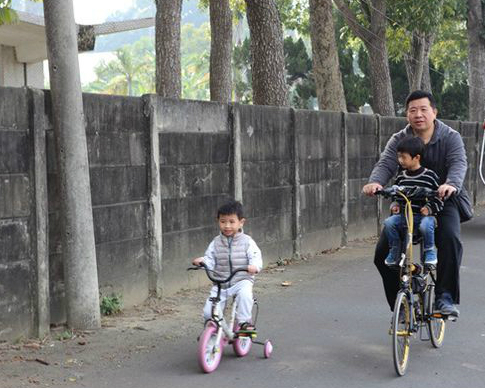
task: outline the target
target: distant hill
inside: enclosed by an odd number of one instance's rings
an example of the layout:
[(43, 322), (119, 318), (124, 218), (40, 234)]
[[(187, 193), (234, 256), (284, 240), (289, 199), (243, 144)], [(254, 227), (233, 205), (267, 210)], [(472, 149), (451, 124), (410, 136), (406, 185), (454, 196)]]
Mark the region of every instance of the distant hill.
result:
[[(126, 44), (130, 44), (135, 42), (144, 36), (154, 36), (154, 27), (140, 30), (103, 36), (96, 39), (95, 52), (113, 51)], [(135, 0), (131, 8), (121, 11), (117, 11), (107, 18), (105, 22), (136, 19), (141, 18), (154, 17), (156, 12), (155, 4), (153, 0)], [(190, 23), (197, 27), (204, 23), (209, 21), (209, 16), (198, 8), (198, 0), (183, 0), (182, 21), (183, 24)]]

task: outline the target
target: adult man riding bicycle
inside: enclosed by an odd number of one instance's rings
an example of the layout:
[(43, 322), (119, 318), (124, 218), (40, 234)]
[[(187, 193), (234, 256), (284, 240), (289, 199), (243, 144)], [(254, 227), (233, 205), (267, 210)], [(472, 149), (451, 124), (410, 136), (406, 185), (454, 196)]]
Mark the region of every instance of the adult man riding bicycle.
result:
[[(396, 146), (401, 139), (407, 136), (419, 136), (426, 145), (425, 154), (422, 162), (423, 166), (435, 171), (439, 177), (439, 184), (438, 193), (441, 199), (445, 199), (453, 195), (458, 195), (464, 189), (463, 184), (467, 169), (467, 160), (463, 141), (460, 134), (442, 122), (436, 119), (437, 114), (436, 103), (432, 95), (424, 91), (417, 90), (411, 93), (406, 100), (406, 116), (409, 124), (402, 130), (394, 134), (389, 141), (374, 168), (369, 179), (369, 183), (364, 186), (362, 192), (367, 195), (373, 196), (377, 190), (381, 190), (398, 171), (398, 162)], [(445, 315), (459, 316), (459, 312), (455, 305), (459, 303), (459, 270), (462, 258), (462, 245), (460, 239), (460, 215), (455, 201), (446, 200), (444, 207), (438, 217), (438, 226), (436, 230), (435, 242), (438, 249), (437, 281), (436, 288), (436, 309)], [(389, 250), (386, 234), (382, 233), (376, 247), (374, 262), (383, 280), (387, 299), (392, 311), (399, 286), (398, 273), (386, 266), (384, 262)]]

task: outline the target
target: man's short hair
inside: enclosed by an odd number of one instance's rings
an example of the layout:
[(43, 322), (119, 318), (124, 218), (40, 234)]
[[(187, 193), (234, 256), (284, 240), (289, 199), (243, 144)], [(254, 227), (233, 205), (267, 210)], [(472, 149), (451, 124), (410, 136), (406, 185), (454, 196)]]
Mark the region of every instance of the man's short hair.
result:
[(415, 90), (408, 95), (406, 99), (405, 106), (407, 111), (410, 102), (414, 100), (425, 98), (427, 98), (430, 102), (431, 107), (436, 110), (436, 101), (431, 93), (421, 90)]
[(407, 153), (413, 158), (419, 155), (423, 157), (425, 150), (425, 145), (423, 141), (420, 137), (406, 136), (399, 141), (397, 145), (397, 152), (403, 153)]
[(243, 211), (243, 207), (242, 205), (239, 201), (231, 200), (219, 207), (217, 214), (217, 218), (218, 218), (222, 215), (229, 215), (236, 214), (238, 218), (239, 219), (240, 219), (244, 218)]

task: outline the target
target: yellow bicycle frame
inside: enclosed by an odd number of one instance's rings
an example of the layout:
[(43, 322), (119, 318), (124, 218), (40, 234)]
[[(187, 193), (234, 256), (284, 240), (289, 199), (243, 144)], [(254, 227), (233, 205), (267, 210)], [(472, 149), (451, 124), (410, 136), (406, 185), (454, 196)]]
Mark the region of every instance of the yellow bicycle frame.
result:
[[(412, 251), (413, 243), (413, 235), (414, 221), (411, 202), (402, 192), (398, 191), (397, 194), (403, 198), (405, 202), (404, 213), (407, 225), (407, 236), (406, 257), (406, 261), (405, 265), (406, 271), (404, 272), (411, 276), (415, 268), (413, 261)], [(411, 281), (409, 281), (409, 287), (411, 290)], [(402, 272), (401, 275), (402, 278)]]

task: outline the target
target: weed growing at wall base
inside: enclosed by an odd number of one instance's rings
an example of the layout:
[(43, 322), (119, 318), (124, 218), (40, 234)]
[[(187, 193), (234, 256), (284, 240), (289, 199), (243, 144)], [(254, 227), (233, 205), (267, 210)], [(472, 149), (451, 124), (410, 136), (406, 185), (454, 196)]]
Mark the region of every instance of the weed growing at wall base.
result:
[(102, 315), (113, 315), (118, 313), (121, 312), (122, 306), (122, 296), (113, 294), (110, 296), (106, 296), (102, 297), (100, 305), (100, 310)]

